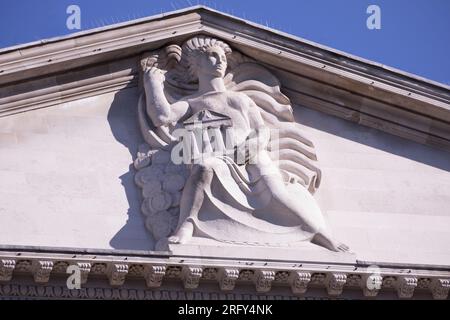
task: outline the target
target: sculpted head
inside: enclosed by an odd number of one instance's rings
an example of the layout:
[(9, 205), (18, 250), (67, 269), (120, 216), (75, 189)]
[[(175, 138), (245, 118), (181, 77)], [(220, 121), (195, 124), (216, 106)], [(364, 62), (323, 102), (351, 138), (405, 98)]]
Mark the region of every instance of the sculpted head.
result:
[(194, 80), (196, 80), (200, 77), (224, 77), (227, 67), (227, 55), (231, 53), (231, 48), (225, 43), (216, 39), (204, 36), (197, 36), (185, 42), (182, 48), (183, 55), (185, 59), (190, 77)]

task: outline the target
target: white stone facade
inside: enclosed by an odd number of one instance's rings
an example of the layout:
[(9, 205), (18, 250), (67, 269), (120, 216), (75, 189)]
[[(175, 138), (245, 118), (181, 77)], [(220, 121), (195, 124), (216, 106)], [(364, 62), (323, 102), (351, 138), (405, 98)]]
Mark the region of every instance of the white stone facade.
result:
[[(282, 297), (305, 298), (424, 298), (447, 299), (450, 286), (450, 132), (450, 95), (448, 87), (341, 54), (347, 64), (339, 65), (332, 57), (331, 50), (299, 39), (289, 37), (202, 7), (195, 8), (122, 26), (0, 52), (0, 232), (0, 298), (71, 298), (137, 299)], [(234, 48), (259, 61), (281, 80), (281, 91), (292, 101), (295, 120), (314, 143), (322, 174), (322, 184), (314, 196), (336, 237), (350, 247), (351, 253), (335, 253), (307, 242), (299, 248), (249, 247), (195, 239), (189, 244), (170, 245), (170, 251), (155, 252), (155, 241), (146, 229), (141, 209), (142, 196), (134, 181), (135, 170), (133, 164), (139, 147), (144, 141), (138, 126), (137, 106), (141, 90), (138, 65), (141, 53), (175, 42), (180, 44), (189, 36), (206, 33), (226, 41)], [(82, 269), (82, 291), (65, 288), (66, 268), (74, 263)], [(367, 286), (367, 279), (382, 283), (371, 291)], [(237, 24), (248, 28), (240, 33), (230, 31)], [(269, 34), (275, 39), (269, 44), (264, 38)], [(310, 56), (304, 52), (312, 47)]]

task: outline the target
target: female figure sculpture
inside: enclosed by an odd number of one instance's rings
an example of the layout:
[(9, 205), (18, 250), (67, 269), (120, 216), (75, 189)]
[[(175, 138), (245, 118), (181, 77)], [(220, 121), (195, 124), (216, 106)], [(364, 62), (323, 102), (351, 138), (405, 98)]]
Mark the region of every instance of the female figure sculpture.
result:
[[(334, 239), (312, 194), (320, 183), (320, 170), (317, 166), (313, 144), (303, 135), (294, 121), (289, 99), (280, 92), (278, 80), (267, 70), (250, 59), (232, 51), (225, 42), (205, 36), (197, 36), (185, 42), (182, 48), (173, 45), (142, 59), (144, 95), (140, 99), (140, 122), (145, 140), (150, 146), (149, 158), (157, 158), (157, 151), (164, 153), (167, 161), (172, 161), (180, 142), (174, 135), (175, 130), (188, 127), (187, 123), (192, 119), (202, 121), (217, 119), (227, 122), (233, 134), (228, 136), (227, 147), (219, 152), (206, 152), (204, 147), (200, 146), (201, 159), (190, 163), (178, 164), (186, 181), (179, 192), (181, 198), (173, 204), (165, 204), (170, 197), (161, 190), (162, 186), (152, 182), (152, 188), (148, 187), (149, 182), (138, 171), (137, 178), (144, 190), (157, 189), (143, 210), (149, 216), (156, 215), (162, 211), (167, 215), (170, 206), (179, 209), (176, 226), (159, 237), (159, 243), (187, 243), (195, 235), (219, 241), (260, 245), (291, 245), (304, 241), (309, 241), (334, 251), (347, 251), (348, 247)], [(223, 126), (200, 125), (203, 129), (203, 138), (211, 138), (211, 129), (223, 133)], [(150, 159), (143, 165), (136, 165), (140, 169), (150, 162), (159, 163)], [(162, 185), (169, 183), (160, 177)], [(240, 150), (242, 157), (236, 157)]]

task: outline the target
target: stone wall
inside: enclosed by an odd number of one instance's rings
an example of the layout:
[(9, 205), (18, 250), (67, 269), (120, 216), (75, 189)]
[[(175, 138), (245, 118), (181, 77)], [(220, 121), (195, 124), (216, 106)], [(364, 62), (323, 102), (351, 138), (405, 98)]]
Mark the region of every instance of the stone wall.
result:
[[(0, 118), (0, 244), (83, 248), (148, 250), (153, 248), (153, 241), (144, 227), (140, 212), (140, 197), (133, 181), (134, 173), (132, 162), (141, 141), (136, 118), (137, 88), (128, 88), (115, 93), (109, 93), (64, 104)], [(450, 201), (450, 153), (416, 143), (385, 133), (301, 107), (295, 107), (296, 117), (315, 144), (323, 174), (323, 181), (316, 196), (321, 207), (328, 217), (337, 237), (350, 246), (360, 260), (378, 262), (450, 265), (450, 231), (450, 212), (448, 208)]]
[(133, 88), (75, 101), (65, 104), (4, 117), (0, 121), (0, 245), (24, 245), (66, 247), (131, 249), (141, 250), (153, 248), (153, 241), (145, 230), (141, 219), (139, 195), (134, 185), (134, 172), (132, 162), (141, 138), (137, 124), (136, 107), (137, 89)]
[(315, 145), (323, 174), (323, 180), (316, 196), (321, 207), (326, 213), (336, 235), (356, 252), (358, 260), (384, 262), (446, 265), (450, 264), (450, 234), (448, 226), (450, 225), (450, 153), (420, 144), (385, 133), (304, 108), (296, 108), (296, 120), (304, 125)]

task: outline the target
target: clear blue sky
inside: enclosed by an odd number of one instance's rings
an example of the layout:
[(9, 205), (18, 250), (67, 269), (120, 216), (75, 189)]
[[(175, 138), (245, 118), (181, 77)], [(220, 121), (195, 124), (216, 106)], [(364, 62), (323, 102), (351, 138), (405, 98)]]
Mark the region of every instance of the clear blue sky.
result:
[[(288, 33), (409, 72), (450, 85), (450, 0), (287, 0), (265, 1), (233, 0), (175, 0), (169, 1), (149, 0), (0, 0), (0, 48), (56, 36), (65, 35), (76, 31), (66, 29), (67, 6), (73, 3), (81, 7), (81, 30), (86, 30), (101, 26), (183, 8), (199, 3)], [(366, 10), (370, 4), (377, 4), (381, 9), (381, 30), (369, 30), (366, 26), (367, 15)]]

